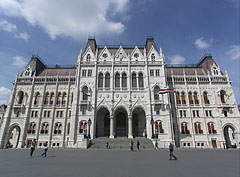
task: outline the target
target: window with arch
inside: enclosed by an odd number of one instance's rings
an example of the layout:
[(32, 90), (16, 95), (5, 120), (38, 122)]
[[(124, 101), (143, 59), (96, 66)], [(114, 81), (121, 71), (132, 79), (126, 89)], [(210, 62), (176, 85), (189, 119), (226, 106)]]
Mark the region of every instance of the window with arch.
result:
[(199, 122), (195, 122), (197, 123), (194, 123), (195, 134), (203, 134), (203, 130), (201, 128), (201, 124)]
[(199, 104), (198, 96), (197, 92), (194, 92), (194, 100), (195, 104)]
[(25, 71), (25, 76), (30, 76), (31, 70), (30, 72), (30, 68), (26, 68), (28, 69)]
[(204, 91), (203, 94), (204, 104), (210, 104), (210, 102), (208, 98), (208, 95), (206, 91)]
[(105, 88), (110, 88), (110, 75), (111, 74), (107, 73), (105, 75)]
[(126, 73), (123, 73), (122, 76), (122, 87), (125, 88), (127, 87), (127, 77)]
[(155, 86), (154, 89), (154, 100), (159, 100), (159, 96), (160, 88), (159, 86)]
[(137, 84), (136, 73), (132, 73), (132, 88), (136, 88), (137, 86)]
[(61, 134), (62, 130), (62, 125), (59, 121), (58, 123), (55, 123), (54, 130), (54, 134)]
[(43, 134), (48, 134), (48, 132), (49, 124), (46, 122), (44, 122), (43, 124), (42, 122), (41, 129), (40, 133)]
[(189, 92), (188, 95), (189, 100), (189, 104), (192, 105), (194, 104), (193, 99), (192, 92)]
[(48, 104), (49, 100), (49, 92), (46, 92), (44, 102), (45, 105)]
[(139, 73), (138, 78), (139, 83), (137, 84), (139, 84), (139, 88), (143, 88), (144, 86), (144, 84), (143, 73)]
[(61, 104), (61, 100), (62, 96), (61, 92), (58, 92), (57, 101), (57, 105), (60, 105)]
[(87, 62), (90, 62), (91, 58), (90, 54), (87, 54), (86, 59)]
[(24, 96), (24, 92), (22, 91), (21, 90), (18, 94), (18, 104), (23, 104)]
[(154, 64), (155, 61), (155, 54), (151, 54), (151, 59)]
[(36, 128), (36, 124), (33, 122), (32, 121), (29, 125), (28, 130), (28, 134), (35, 134)]
[(186, 92), (181, 92), (181, 94), (182, 104), (186, 104), (185, 93)]
[(216, 134), (217, 132), (214, 127), (214, 123), (213, 122), (209, 122), (208, 125), (208, 130), (209, 134)]
[(98, 88), (103, 88), (103, 75), (104, 74), (100, 73), (98, 75)]
[(222, 102), (223, 104), (227, 102), (225, 102), (225, 98), (226, 92), (223, 90), (221, 90), (220, 93), (221, 104)]
[(50, 97), (50, 104), (52, 105), (54, 102), (54, 94), (55, 93), (51, 92)]
[(66, 92), (63, 93), (62, 101), (62, 105), (65, 105), (66, 104), (66, 100), (67, 96)]
[(164, 130), (162, 125), (162, 121), (156, 121), (155, 124), (155, 131), (157, 134), (162, 133), (164, 133)]
[(85, 121), (80, 121), (79, 126), (79, 132), (80, 134), (85, 133), (86, 135), (87, 131), (87, 122)]
[(40, 97), (40, 93), (38, 91), (35, 96), (34, 103), (34, 105), (38, 105), (39, 103)]
[(115, 75), (115, 88), (120, 88), (120, 75), (121, 74), (117, 73)]
[(189, 134), (188, 125), (186, 122), (182, 122), (184, 123), (181, 123), (181, 130), (182, 134)]
[(181, 103), (180, 97), (180, 93), (178, 92), (176, 92), (176, 101), (179, 106)]
[(87, 101), (88, 99), (88, 95), (89, 97), (88, 92), (88, 87), (86, 86), (85, 85), (82, 89), (82, 97), (83, 99), (81, 100)]

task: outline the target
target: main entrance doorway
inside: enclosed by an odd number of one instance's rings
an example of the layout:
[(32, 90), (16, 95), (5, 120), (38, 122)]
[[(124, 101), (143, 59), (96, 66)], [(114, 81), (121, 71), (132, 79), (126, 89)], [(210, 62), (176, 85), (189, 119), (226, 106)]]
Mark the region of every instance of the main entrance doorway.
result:
[(146, 137), (146, 119), (145, 112), (142, 107), (137, 107), (133, 110), (132, 117), (132, 123), (133, 137)]
[(104, 107), (102, 108), (97, 111), (96, 124), (96, 137), (109, 137), (110, 133), (110, 114), (107, 108)]
[(116, 119), (116, 136), (119, 137), (123, 137), (127, 136), (127, 119), (125, 114), (121, 112), (117, 114)]

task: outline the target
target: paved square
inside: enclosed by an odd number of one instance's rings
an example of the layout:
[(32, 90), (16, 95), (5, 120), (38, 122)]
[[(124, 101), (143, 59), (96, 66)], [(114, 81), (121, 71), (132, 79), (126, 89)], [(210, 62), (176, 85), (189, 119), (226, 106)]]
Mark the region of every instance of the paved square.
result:
[(30, 158), (29, 155), (30, 150), (22, 149), (5, 149), (0, 151), (0, 177), (31, 177), (35, 176), (46, 177), (50, 176), (65, 177), (136, 177), (153, 177), (157, 176), (170, 177), (175, 177), (179, 176), (184, 177), (240, 177), (239, 167), (240, 168), (240, 150), (198, 150), (176, 149), (174, 152), (178, 159), (177, 161), (168, 161), (169, 158), (167, 150), (147, 150), (131, 152), (127, 150), (88, 150), (66, 149), (49, 149), (47, 158), (41, 157), (42, 149), (37, 149), (34, 153), (34, 157)]

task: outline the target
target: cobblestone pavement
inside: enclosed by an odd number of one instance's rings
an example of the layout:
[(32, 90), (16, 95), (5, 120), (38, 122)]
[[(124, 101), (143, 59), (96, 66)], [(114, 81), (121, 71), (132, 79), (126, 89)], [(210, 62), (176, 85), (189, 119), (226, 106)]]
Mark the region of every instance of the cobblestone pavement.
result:
[(186, 177), (240, 177), (240, 150), (214, 150), (208, 149), (204, 150), (182, 149), (177, 149), (173, 152), (178, 158), (178, 160), (169, 161), (169, 154), (167, 150), (151, 150), (135, 151), (131, 152), (127, 150), (88, 150), (66, 149), (49, 149), (47, 158), (41, 157), (42, 149), (37, 149), (31, 159), (29, 156), (29, 149), (0, 149), (0, 177), (55, 177), (121, 177)]

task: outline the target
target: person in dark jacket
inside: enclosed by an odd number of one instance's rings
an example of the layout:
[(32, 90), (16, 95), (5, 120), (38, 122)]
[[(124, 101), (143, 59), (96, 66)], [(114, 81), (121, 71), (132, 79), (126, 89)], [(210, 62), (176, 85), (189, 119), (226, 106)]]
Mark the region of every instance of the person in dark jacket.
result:
[(133, 151), (133, 141), (131, 139), (130, 146), (131, 151)]
[(176, 161), (177, 159), (178, 158), (174, 155), (173, 154), (174, 148), (172, 143), (170, 141), (169, 145), (170, 159), (168, 160), (172, 160), (172, 156)]
[(140, 150), (140, 143), (138, 139), (137, 142), (137, 149)]
[(36, 143), (37, 143), (35, 138), (32, 142), (30, 152), (30, 156), (31, 158), (35, 149)]
[(44, 154), (45, 158), (47, 153), (48, 148), (47, 144), (48, 146), (48, 143), (46, 141), (44, 144), (43, 150), (44, 148), (44, 153), (41, 154), (42, 157)]

